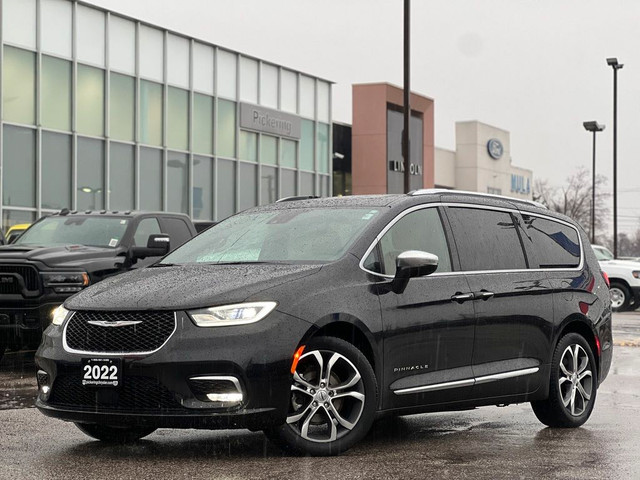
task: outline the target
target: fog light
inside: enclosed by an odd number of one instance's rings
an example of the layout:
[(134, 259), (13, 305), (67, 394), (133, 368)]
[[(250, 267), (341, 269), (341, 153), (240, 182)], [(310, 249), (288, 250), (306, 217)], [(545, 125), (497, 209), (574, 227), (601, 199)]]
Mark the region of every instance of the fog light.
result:
[(237, 378), (232, 376), (207, 376), (190, 377), (189, 381), (189, 385), (196, 398), (201, 401), (206, 402), (216, 403), (218, 407), (227, 407), (236, 406), (242, 403), (244, 398), (240, 384)]
[(40, 394), (41, 398), (46, 401), (48, 398), (51, 391), (51, 388), (49, 384), (49, 375), (43, 370), (38, 370), (36, 376)]

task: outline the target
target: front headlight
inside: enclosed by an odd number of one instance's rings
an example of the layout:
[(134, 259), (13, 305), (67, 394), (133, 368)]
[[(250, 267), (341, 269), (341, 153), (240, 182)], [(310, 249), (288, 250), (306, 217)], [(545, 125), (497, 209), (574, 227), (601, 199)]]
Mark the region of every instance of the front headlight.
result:
[(70, 312), (61, 305), (55, 309), (52, 315), (52, 324), (54, 325), (58, 325), (58, 326), (62, 325)]
[(212, 327), (241, 325), (254, 323), (266, 317), (277, 306), (277, 302), (253, 302), (247, 303), (228, 305), (188, 311), (188, 313), (196, 325), (202, 327)]
[(90, 283), (89, 275), (85, 272), (42, 272), (43, 283), (45, 287), (53, 288), (56, 293), (72, 293), (80, 291)]

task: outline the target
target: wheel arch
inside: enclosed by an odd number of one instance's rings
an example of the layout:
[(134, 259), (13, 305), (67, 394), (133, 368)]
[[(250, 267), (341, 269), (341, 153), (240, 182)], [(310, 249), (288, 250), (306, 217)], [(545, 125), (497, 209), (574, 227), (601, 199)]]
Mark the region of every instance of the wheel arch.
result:
[(598, 344), (596, 340), (597, 337), (596, 332), (591, 321), (587, 318), (577, 314), (569, 317), (564, 321), (559, 329), (553, 344), (552, 354), (561, 338), (570, 333), (576, 333), (582, 336), (587, 342), (591, 348), (596, 360), (596, 367), (599, 380), (600, 372), (600, 356), (598, 353)]
[(313, 327), (306, 332), (299, 345), (304, 345), (314, 338), (325, 336), (339, 338), (351, 344), (359, 350), (360, 350), (370, 363), (376, 375), (378, 381), (380, 381), (382, 369), (382, 363), (380, 354), (378, 350), (378, 344), (373, 333), (369, 329), (359, 318), (346, 314), (331, 314), (316, 321)]

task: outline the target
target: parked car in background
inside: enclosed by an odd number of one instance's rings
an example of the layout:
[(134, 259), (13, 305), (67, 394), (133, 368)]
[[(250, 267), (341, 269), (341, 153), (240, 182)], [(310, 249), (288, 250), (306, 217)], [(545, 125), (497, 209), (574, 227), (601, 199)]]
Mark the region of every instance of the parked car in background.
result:
[(624, 311), (638, 308), (640, 305), (640, 262), (629, 260), (615, 259), (612, 253), (606, 247), (597, 245), (592, 245), (594, 251), (602, 269), (609, 277), (612, 307), (613, 311)]
[(36, 354), (38, 393), (36, 406), (46, 415), (73, 422), (87, 435), (108, 442), (136, 441), (159, 428), (245, 428), (260, 430), (284, 448), (312, 455), (333, 455), (345, 451), (366, 435), (375, 418), (388, 414), (412, 414), (430, 411), (472, 409), (478, 406), (530, 402), (539, 421), (553, 427), (578, 427), (587, 421), (593, 409), (598, 387), (608, 374), (613, 354), (609, 289), (584, 232), (574, 221), (527, 201), (476, 194), (427, 190), (410, 194), (285, 201), (248, 210), (221, 221), (148, 268), (110, 278), (71, 297), (57, 311)]
[(7, 347), (19, 348), (25, 345), (38, 345), (43, 330), (51, 323), (55, 309), (67, 298), (77, 292), (108, 277), (149, 264), (194, 236), (197, 232), (188, 216), (180, 214), (137, 212), (79, 212), (64, 210), (59, 213), (41, 218), (20, 236), (13, 244), (0, 247), (0, 359)]
[(14, 243), (19, 236), (26, 230), (28, 229), (31, 224), (27, 223), (23, 224), (17, 224), (12, 226), (7, 230), (6, 235), (6, 244), (10, 244)]

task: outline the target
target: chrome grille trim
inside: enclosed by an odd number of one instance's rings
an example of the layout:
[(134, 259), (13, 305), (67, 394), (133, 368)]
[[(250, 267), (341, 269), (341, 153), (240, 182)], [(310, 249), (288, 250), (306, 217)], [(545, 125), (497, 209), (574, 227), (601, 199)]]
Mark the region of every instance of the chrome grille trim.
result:
[(177, 320), (177, 313), (173, 311), (174, 321), (174, 327), (172, 331), (163, 343), (157, 349), (150, 351), (114, 352), (87, 351), (74, 349), (69, 346), (67, 342), (67, 328), (72, 318), (77, 312), (73, 311), (70, 316), (66, 319), (63, 330), (63, 336), (62, 338), (64, 350), (70, 353), (84, 355), (96, 355), (109, 357), (132, 356), (145, 356), (150, 355), (159, 351), (166, 345), (176, 332), (178, 323)]

